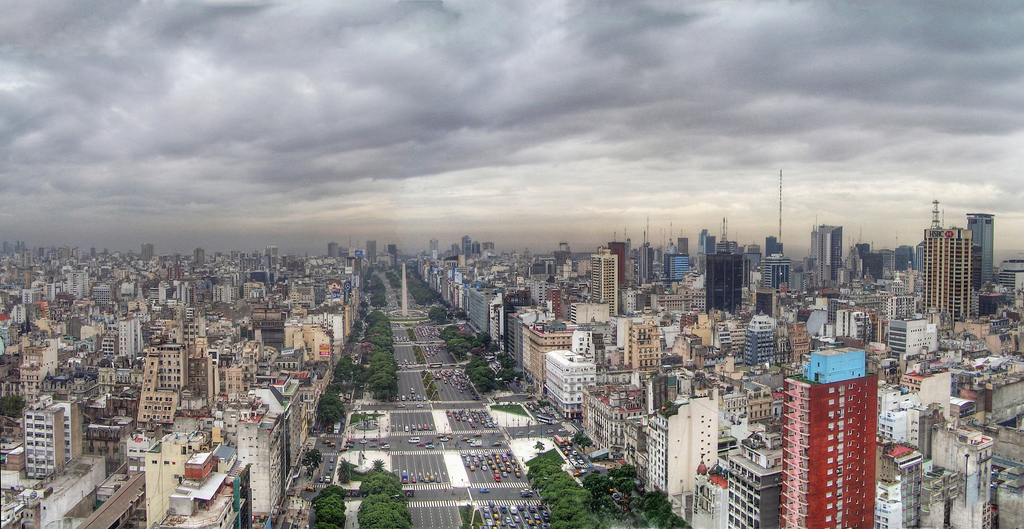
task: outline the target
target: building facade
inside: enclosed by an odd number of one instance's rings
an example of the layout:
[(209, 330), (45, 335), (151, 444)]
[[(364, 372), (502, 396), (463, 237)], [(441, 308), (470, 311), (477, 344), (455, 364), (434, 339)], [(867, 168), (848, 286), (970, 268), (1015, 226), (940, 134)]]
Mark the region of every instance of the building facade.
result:
[(834, 527), (872, 529), (875, 492), (875, 442), (877, 419), (877, 377), (866, 372), (866, 359), (864, 350), (845, 348), (812, 352), (801, 377), (789, 377), (785, 382), (783, 485), (780, 514), (781, 527), (788, 529), (822, 529)]

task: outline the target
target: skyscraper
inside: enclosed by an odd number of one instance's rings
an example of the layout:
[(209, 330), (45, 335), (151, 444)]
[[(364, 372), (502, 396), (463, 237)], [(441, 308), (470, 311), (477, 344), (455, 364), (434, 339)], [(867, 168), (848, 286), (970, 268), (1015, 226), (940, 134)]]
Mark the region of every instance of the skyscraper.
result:
[(597, 253), (591, 256), (591, 297), (594, 302), (607, 304), (609, 308), (609, 314), (613, 315), (618, 314), (618, 292), (619, 282), (618, 278), (619, 264), (619, 256), (606, 247), (599, 247)]
[(978, 213), (969, 213), (967, 216), (967, 229), (971, 230), (973, 238), (973, 244), (979, 246), (981, 251), (981, 272), (980, 277), (982, 283), (992, 282), (994, 274), (993, 247), (994, 223), (994, 217), (992, 214)]
[(744, 262), (742, 254), (724, 253), (706, 255), (706, 274), (705, 281), (706, 311), (720, 310), (736, 314), (742, 305), (743, 297)]
[(197, 265), (201, 265), (205, 263), (205, 250), (200, 247), (194, 249), (193, 262)]
[(863, 529), (873, 529), (875, 486), (875, 462), (877, 415), (877, 377), (866, 372), (865, 351), (848, 348), (812, 352), (801, 377), (786, 378), (783, 423), (783, 484), (780, 511), (780, 526), (784, 529), (820, 529), (837, 527)]
[(679, 254), (685, 255), (689, 255), (688, 238), (684, 237), (678, 237), (677, 240), (677, 250)]
[(154, 245), (151, 243), (142, 243), (141, 248), (142, 260), (147, 262), (152, 260), (154, 256)]
[(649, 242), (645, 241), (637, 250), (637, 272), (636, 285), (643, 285), (649, 283), (653, 280), (655, 257), (655, 250), (651, 246)]
[(335, 242), (329, 242), (328, 245), (328, 251), (327, 253), (328, 257), (339, 257), (340, 255), (339, 247), (339, 243)]
[(777, 291), (784, 285), (788, 285), (790, 280), (791, 260), (779, 254), (769, 254), (762, 262), (761, 268), (764, 285)]
[(771, 316), (761, 314), (753, 317), (745, 330), (744, 363), (749, 366), (760, 365), (773, 362), (775, 358), (775, 321)]
[[(608, 248), (611, 253), (617, 257), (617, 279), (619, 286), (623, 285), (626, 280), (626, 271), (627, 255), (628, 251), (626, 242), (613, 241), (608, 243)], [(614, 310), (611, 314), (615, 314)]]
[(912, 267), (912, 263), (914, 259), (914, 247), (907, 245), (900, 245), (895, 250), (895, 271), (900, 272), (905, 271)]
[(377, 250), (377, 244), (375, 240), (367, 240), (366, 243), (366, 253), (365, 257), (372, 263), (376, 262)]
[(429, 248), (432, 254), (433, 253), (438, 251), (438, 245), (439, 241), (436, 239), (430, 239), (429, 244)]
[(967, 229), (934, 227), (924, 231), (925, 243), (923, 263), (924, 302), (926, 308), (935, 308), (957, 321), (963, 321), (968, 315), (971, 303), (972, 249), (972, 231)]
[(821, 287), (836, 286), (843, 260), (842, 227), (823, 225), (813, 228), (811, 239), (811, 257), (815, 260), (814, 269), (814, 286)]
[(773, 236), (768, 236), (765, 240), (764, 256), (769, 256), (777, 254), (783, 254), (783, 244), (778, 241), (777, 237)]
[(470, 236), (464, 235), (461, 240), (461, 254), (466, 256), (468, 258), (472, 253), (472, 240)]

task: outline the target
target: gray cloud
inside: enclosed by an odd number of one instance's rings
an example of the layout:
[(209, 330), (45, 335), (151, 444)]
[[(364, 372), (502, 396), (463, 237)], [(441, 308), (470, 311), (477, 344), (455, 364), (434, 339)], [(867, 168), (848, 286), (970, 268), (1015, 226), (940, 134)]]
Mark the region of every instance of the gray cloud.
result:
[(924, 227), (933, 195), (961, 213), (984, 208), (998, 215), (997, 241), (1006, 248), (1024, 248), (1020, 161), (1024, 110), (1024, 8), (1013, 5), (857, 2), (446, 2), (439, 8), (393, 2), (198, 2), (60, 1), (27, 3), (0, 0), (0, 84), (0, 236), (48, 243), (136, 247), (139, 237), (187, 246), (257, 237), (318, 251), (326, 239), (389, 237), (411, 247), (466, 232), (522, 246), (524, 233), (537, 237), (536, 249), (570, 237), (591, 245), (628, 226), (638, 234), (647, 215), (659, 226), (692, 235), (724, 217), (749, 241), (774, 231), (777, 170), (787, 170), (787, 219), (800, 247), (814, 218), (861, 227), (884, 245), (895, 243), (893, 224), (907, 234)]

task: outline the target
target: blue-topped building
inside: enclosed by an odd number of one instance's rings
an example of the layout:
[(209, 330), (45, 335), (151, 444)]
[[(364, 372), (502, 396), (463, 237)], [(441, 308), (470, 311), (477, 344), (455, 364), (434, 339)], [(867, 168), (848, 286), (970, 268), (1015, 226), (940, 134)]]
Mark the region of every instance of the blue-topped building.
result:
[(812, 382), (824, 384), (864, 377), (866, 373), (866, 354), (863, 349), (845, 348), (840, 348), (810, 352), (810, 362), (804, 366), (803, 371), (804, 378)]

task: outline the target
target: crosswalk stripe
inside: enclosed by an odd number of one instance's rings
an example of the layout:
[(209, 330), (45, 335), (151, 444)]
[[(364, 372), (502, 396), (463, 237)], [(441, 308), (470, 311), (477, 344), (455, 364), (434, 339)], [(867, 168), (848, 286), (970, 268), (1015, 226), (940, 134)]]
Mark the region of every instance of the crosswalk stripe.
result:
[(411, 501), (407, 504), (409, 508), (426, 508), (449, 507), (456, 507), (460, 504), (455, 500), (426, 500), (424, 501)]

